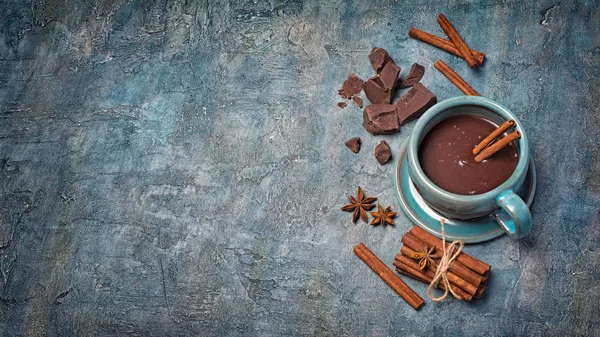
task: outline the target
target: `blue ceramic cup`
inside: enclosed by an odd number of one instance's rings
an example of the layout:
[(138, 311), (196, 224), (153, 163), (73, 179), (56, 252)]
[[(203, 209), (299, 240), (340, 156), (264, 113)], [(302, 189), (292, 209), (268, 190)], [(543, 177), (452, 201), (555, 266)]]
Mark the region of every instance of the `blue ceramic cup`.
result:
[[(463, 220), (476, 219), (491, 215), (512, 238), (519, 239), (530, 231), (532, 224), (530, 211), (525, 202), (515, 193), (523, 183), (527, 175), (530, 159), (529, 147), (526, 133), (522, 125), (513, 113), (499, 103), (483, 97), (475, 96), (461, 96), (442, 101), (430, 108), (417, 122), (410, 136), (407, 149), (408, 171), (409, 175), (425, 202), (442, 215), (452, 219)], [(428, 131), (434, 126), (446, 118), (461, 114), (469, 114), (481, 116), (493, 121), (499, 125), (508, 120), (513, 119), (517, 122), (515, 129), (521, 132), (521, 137), (516, 143), (519, 156), (516, 168), (510, 177), (498, 187), (485, 193), (474, 195), (461, 195), (452, 193), (442, 189), (434, 184), (425, 174), (419, 163), (418, 152), (419, 145)]]

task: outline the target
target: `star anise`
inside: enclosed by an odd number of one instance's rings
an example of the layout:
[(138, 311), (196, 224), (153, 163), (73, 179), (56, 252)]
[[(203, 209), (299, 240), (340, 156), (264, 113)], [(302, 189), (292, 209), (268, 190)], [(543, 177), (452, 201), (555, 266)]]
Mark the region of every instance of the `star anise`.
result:
[(353, 212), (353, 216), (352, 220), (355, 224), (359, 217), (366, 223), (368, 223), (368, 216), (366, 211), (373, 209), (376, 205), (371, 204), (378, 199), (374, 197), (364, 198), (364, 193), (361, 187), (359, 185), (358, 190), (357, 197), (349, 196), (348, 199), (350, 204), (344, 206), (340, 209), (346, 212)]
[(434, 246), (428, 249), (425, 245), (424, 249), (417, 251), (414, 252), (409, 256), (414, 259), (419, 259), (419, 268), (422, 270), (426, 267), (428, 263), (433, 266), (435, 266), (435, 262), (434, 262), (433, 258), (440, 258), (441, 256), (442, 255), (438, 252), (436, 253), (432, 253), (436, 250)]
[(371, 223), (371, 225), (375, 225), (375, 226), (380, 224), (387, 225), (395, 225), (394, 221), (391, 219), (395, 217), (397, 213), (391, 211), (391, 206), (389, 206), (384, 210), (380, 204), (378, 204), (378, 208), (377, 212), (370, 212), (371, 214), (374, 218)]

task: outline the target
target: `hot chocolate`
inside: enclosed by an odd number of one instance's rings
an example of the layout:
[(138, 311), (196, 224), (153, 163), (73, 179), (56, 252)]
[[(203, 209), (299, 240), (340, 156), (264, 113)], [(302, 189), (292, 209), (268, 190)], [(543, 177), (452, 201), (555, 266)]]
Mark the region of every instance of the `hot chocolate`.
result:
[(420, 165), (427, 176), (435, 185), (449, 192), (464, 195), (473, 195), (487, 192), (497, 187), (507, 180), (516, 168), (518, 160), (518, 152), (515, 144), (510, 144), (487, 159), (479, 163), (475, 161), (472, 151), (477, 144), (499, 126), (490, 120), (480, 116), (465, 114), (450, 117), (435, 125), (423, 138), (419, 147), (419, 159)]

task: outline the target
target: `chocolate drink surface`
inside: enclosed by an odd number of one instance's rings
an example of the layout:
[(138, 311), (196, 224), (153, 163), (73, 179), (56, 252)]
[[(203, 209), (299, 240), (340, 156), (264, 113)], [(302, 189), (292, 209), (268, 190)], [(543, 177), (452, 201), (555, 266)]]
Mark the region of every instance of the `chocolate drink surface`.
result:
[(437, 186), (449, 192), (462, 195), (473, 195), (487, 192), (497, 187), (507, 180), (516, 168), (518, 160), (518, 152), (514, 144), (510, 144), (487, 159), (479, 163), (475, 161), (472, 151), (477, 144), (498, 127), (498, 125), (484, 117), (473, 115), (465, 114), (450, 117), (435, 125), (425, 136), (419, 145), (419, 162), (425, 174)]

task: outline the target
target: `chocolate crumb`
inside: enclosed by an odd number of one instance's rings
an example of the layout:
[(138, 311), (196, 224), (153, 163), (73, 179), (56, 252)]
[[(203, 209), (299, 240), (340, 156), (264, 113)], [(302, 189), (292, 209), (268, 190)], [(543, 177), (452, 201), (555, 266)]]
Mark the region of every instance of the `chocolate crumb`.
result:
[(417, 84), (422, 78), (424, 74), (424, 68), (423, 66), (416, 63), (414, 63), (411, 67), (411, 68), (405, 79), (402, 80), (400, 84), (400, 89), (411, 87)]
[(355, 95), (358, 95), (362, 90), (363, 84), (363, 80), (358, 77), (354, 74), (350, 73), (347, 79), (343, 82), (342, 87), (338, 92), (343, 98), (350, 99)]
[(365, 107), (363, 113), (363, 127), (373, 135), (390, 134), (395, 133), (399, 131), (399, 124), (395, 106), (391, 104), (375, 104)]
[(389, 145), (385, 140), (383, 140), (376, 146), (374, 154), (376, 158), (380, 165), (384, 165), (386, 163), (391, 159), (392, 155)]
[(418, 83), (406, 93), (396, 104), (396, 111), (398, 120), (401, 125), (419, 117), (432, 106), (437, 102), (437, 97), (421, 83)]
[(362, 98), (361, 98), (357, 96), (353, 96), (352, 100), (354, 104), (360, 108), (363, 108), (363, 102)]
[(347, 103), (345, 102), (339, 102), (337, 103), (338, 107), (339, 107), (343, 109), (343, 108), (347, 107)]
[(345, 142), (345, 144), (352, 152), (357, 153), (360, 151), (361, 145), (361, 141), (360, 137), (354, 137)]

